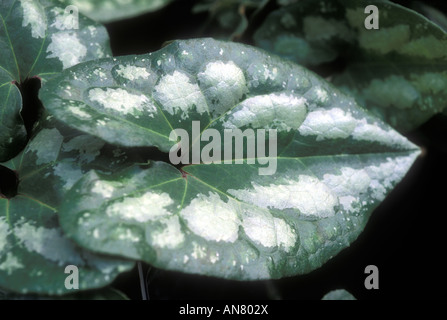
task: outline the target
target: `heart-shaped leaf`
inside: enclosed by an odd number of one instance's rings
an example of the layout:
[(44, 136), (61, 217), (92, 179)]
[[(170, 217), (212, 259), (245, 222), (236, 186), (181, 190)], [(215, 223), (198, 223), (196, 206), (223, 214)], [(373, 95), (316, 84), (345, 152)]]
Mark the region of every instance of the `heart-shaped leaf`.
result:
[(83, 16), (79, 16), (77, 21), (70, 20), (65, 13), (65, 4), (61, 1), (37, 0), (3, 0), (0, 4), (0, 53), (1, 59), (0, 68), (0, 161), (6, 161), (17, 155), (26, 142), (27, 138), (23, 121), (20, 114), (22, 107), (22, 101), (19, 90), (15, 87), (14, 83), (22, 83), (30, 77), (37, 76), (45, 81), (50, 76), (78, 63), (99, 58), (111, 56), (111, 52), (108, 35), (104, 27)]
[(115, 168), (120, 168), (125, 162), (128, 155), (117, 148), (112, 148), (106, 145), (101, 140), (77, 133), (72, 130), (59, 130), (52, 125), (41, 129), (21, 154), (3, 165), (15, 171), (19, 179), (17, 195), (8, 199), (0, 197), (0, 287), (23, 294), (31, 293), (57, 295), (73, 292), (65, 287), (65, 279), (69, 276), (64, 272), (67, 265), (75, 265), (79, 271), (79, 290), (102, 287), (110, 283), (119, 273), (130, 269), (134, 263), (96, 255), (81, 248), (65, 237), (59, 226), (57, 208), (62, 199), (66, 197), (72, 185), (83, 176), (84, 172), (92, 168), (108, 173)]
[(174, 0), (125, 0), (127, 1), (119, 0), (97, 0), (93, 1), (89, 0), (65, 0), (65, 2), (75, 6), (78, 10), (91, 19), (105, 23), (123, 19), (126, 19), (149, 12), (158, 10)]
[(441, 112), (447, 105), (447, 54), (447, 34), (438, 26), (416, 12), (388, 1), (376, 0), (367, 3), (377, 7), (379, 29), (367, 29), (364, 24), (370, 20), (371, 11), (365, 12), (366, 4), (359, 0), (316, 1), (304, 0), (294, 5), (283, 8), (271, 14), (255, 35), (256, 45), (305, 65), (316, 66), (343, 58), (347, 65), (346, 70), (341, 74), (332, 75), (333, 81), (337, 86), (356, 96), (359, 102), (399, 130), (405, 132), (416, 128), (435, 114)]
[[(385, 124), (356, 105), (355, 101), (345, 96), (322, 79), (301, 67), (248, 46), (205, 39), (178, 41), (153, 54), (106, 59), (96, 63), (86, 63), (68, 70), (50, 82), (41, 92), (41, 97), (50, 112), (58, 119), (109, 142), (130, 146), (154, 146), (189, 165), (181, 167), (181, 171), (166, 163), (152, 162), (148, 168), (134, 167), (112, 175), (91, 171), (74, 185), (60, 208), (60, 224), (69, 237), (90, 250), (142, 260), (162, 268), (236, 279), (266, 279), (306, 273), (320, 266), (352, 242), (361, 232), (373, 210), (405, 175), (419, 152), (418, 148)], [(235, 133), (238, 147), (232, 147), (226, 133)], [(237, 128), (247, 139), (237, 136)]]

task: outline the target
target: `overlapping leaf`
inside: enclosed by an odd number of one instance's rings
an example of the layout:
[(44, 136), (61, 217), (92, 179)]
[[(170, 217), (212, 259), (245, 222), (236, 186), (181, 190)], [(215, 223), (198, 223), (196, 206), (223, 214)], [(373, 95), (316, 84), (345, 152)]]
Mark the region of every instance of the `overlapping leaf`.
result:
[(379, 9), (379, 29), (366, 29), (365, 21), (370, 13), (365, 13), (365, 2), (356, 0), (320, 1), (309, 1), (305, 0), (272, 13), (255, 35), (257, 45), (305, 65), (316, 66), (342, 57), (347, 64), (346, 70), (341, 75), (333, 75), (333, 83), (357, 97), (360, 104), (364, 104), (377, 115), (399, 130), (404, 132), (414, 129), (447, 106), (447, 61), (447, 34), (435, 24), (413, 11), (388, 1), (369, 1)]
[(114, 259), (93, 254), (81, 248), (65, 237), (58, 223), (58, 207), (62, 199), (66, 197), (72, 185), (83, 176), (86, 171), (93, 168), (102, 172), (109, 172), (126, 166), (127, 154), (118, 148), (105, 145), (101, 140), (80, 134), (72, 130), (57, 129), (53, 122), (49, 120), (20, 155), (3, 165), (15, 171), (19, 178), (18, 194), (10, 199), (0, 198), (0, 287), (5, 289), (23, 294), (31, 293), (57, 295), (72, 293), (65, 286), (65, 280), (69, 275), (64, 273), (66, 265), (76, 265), (79, 269), (79, 290), (103, 287), (110, 283), (119, 273), (130, 269), (134, 264), (118, 259)]
[(252, 16), (254, 16), (267, 4), (268, 0), (201, 0), (193, 8), (194, 13), (208, 12), (209, 16), (208, 20), (204, 27), (209, 33), (211, 29), (214, 37), (229, 40), (233, 40), (241, 37), (247, 29)]
[(411, 4), (411, 8), (422, 14), (426, 17), (431, 21), (435, 23), (439, 26), (446, 32), (447, 32), (447, 16), (442, 12), (436, 8), (434, 7), (419, 1), (415, 1)]
[(119, 0), (97, 0), (93, 1), (89, 0), (63, 0), (67, 3), (76, 7), (80, 12), (94, 20), (99, 21), (104, 23), (111, 22), (118, 20), (131, 18), (145, 13), (155, 11), (163, 7), (174, 0), (129, 0), (125, 1)]
[[(82, 246), (94, 251), (143, 260), (158, 267), (236, 279), (266, 279), (306, 273), (320, 266), (352, 242), (361, 232), (373, 210), (405, 175), (419, 152), (415, 146), (388, 126), (359, 107), (355, 102), (306, 69), (248, 46), (205, 39), (177, 41), (159, 51), (148, 55), (124, 57), (83, 64), (70, 69), (51, 81), (41, 93), (41, 98), (52, 115), (68, 124), (111, 143), (129, 146), (155, 146), (164, 152), (191, 147), (183, 156), (191, 161), (197, 156), (203, 160), (179, 170), (167, 163), (153, 162), (147, 167), (134, 167), (112, 175), (91, 171), (75, 184), (65, 198), (60, 211), (60, 223), (67, 235)], [(225, 155), (230, 140), (225, 140), (225, 132), (235, 132), (236, 128), (244, 131), (249, 140), (258, 142), (255, 155), (250, 153), (247, 144), (237, 150), (233, 148)], [(216, 140), (213, 153), (207, 143)], [(266, 153), (261, 153), (261, 144), (266, 146)], [(203, 156), (212, 157), (208, 165)]]
[(0, 2), (0, 129), (0, 161), (8, 160), (19, 152), (26, 142), (26, 132), (20, 113), (22, 106), (22, 101), (19, 90), (15, 87), (15, 83), (23, 83), (27, 78), (38, 76), (44, 81), (52, 75), (81, 62), (110, 56), (109, 39), (105, 28), (83, 16), (79, 16), (79, 21), (76, 22), (67, 18), (65, 14), (65, 4), (61, 1), (38, 0), (40, 1), (22, 0), (17, 1), (5, 0)]

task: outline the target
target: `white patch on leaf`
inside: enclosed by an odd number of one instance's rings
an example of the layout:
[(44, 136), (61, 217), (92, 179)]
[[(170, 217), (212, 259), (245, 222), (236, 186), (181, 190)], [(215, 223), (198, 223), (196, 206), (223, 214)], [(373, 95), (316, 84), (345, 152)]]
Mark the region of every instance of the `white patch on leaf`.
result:
[(56, 8), (51, 9), (51, 11), (55, 16), (54, 22), (50, 25), (50, 26), (62, 31), (67, 29), (71, 29), (71, 24), (67, 24), (66, 21), (67, 17), (65, 14), (65, 10), (59, 7), (54, 7)]
[(351, 135), (356, 126), (356, 120), (352, 117), (350, 113), (346, 113), (342, 110), (338, 108), (333, 108), (328, 110), (324, 109), (318, 109), (309, 113), (299, 129), (300, 135), (306, 136), (311, 135), (316, 136), (316, 140), (319, 141), (326, 139), (345, 139)]
[(397, 25), (392, 27), (386, 28), (381, 27), (379, 30), (375, 30), (372, 32), (363, 28), (359, 35), (359, 42), (360, 46), (364, 48), (378, 53), (384, 55), (394, 51), (400, 51), (410, 40), (411, 35), (411, 31), (409, 25)]
[(146, 193), (138, 197), (126, 197), (123, 201), (114, 203), (107, 207), (106, 214), (111, 217), (118, 218), (130, 221), (133, 220), (142, 223), (159, 219), (173, 214), (165, 208), (174, 203), (170, 196), (166, 193), (157, 194), (159, 193), (146, 192)]
[(169, 114), (173, 115), (178, 112), (181, 112), (181, 118), (184, 119), (188, 118), (188, 114), (190, 109), (195, 106), (196, 111), (200, 114), (207, 112), (208, 107), (207, 106), (206, 100), (197, 84), (191, 83), (189, 77), (185, 74), (175, 70), (172, 75), (167, 75), (163, 77), (155, 88), (154, 93), (154, 98), (160, 102), (160, 103)]
[(44, 38), (46, 33), (47, 27), (47, 19), (44, 8), (42, 6), (38, 1), (32, 0), (20, 0), (21, 5), (23, 13), (23, 19), (22, 26), (25, 27), (30, 25), (31, 29), (31, 33), (33, 38)]
[(261, 210), (251, 210), (244, 213), (245, 216), (242, 223), (244, 230), (248, 237), (255, 242), (260, 244), (265, 247), (272, 247), (283, 246), (285, 251), (288, 252), (295, 244), (297, 237), (295, 233), (292, 229), (283, 219), (275, 218), (267, 211)]
[(323, 183), (327, 185), (339, 198), (339, 202), (347, 212), (353, 212), (354, 210), (353, 205), (359, 203), (359, 195), (367, 193), (371, 183), (371, 179), (364, 169), (360, 169), (358, 170), (347, 167), (342, 167), (340, 175), (325, 174), (323, 177)]
[(266, 81), (270, 79), (271, 80), (275, 80), (278, 74), (278, 69), (275, 67), (271, 69), (266, 65), (264, 65), (264, 73), (263, 71), (264, 80)]
[(377, 142), (383, 145), (393, 146), (404, 149), (412, 149), (416, 147), (404, 137), (397, 132), (391, 129), (385, 130), (379, 127), (378, 124), (368, 124), (365, 119), (363, 119), (357, 123), (357, 127), (352, 134), (354, 140)]
[(447, 39), (438, 39), (432, 34), (425, 37), (421, 37), (417, 39), (414, 39), (407, 43), (397, 51), (401, 54), (417, 57), (431, 59), (447, 59), (446, 45), (447, 47)]
[(78, 158), (81, 163), (89, 163), (96, 159), (97, 156), (100, 155), (100, 151), (106, 143), (104, 141), (94, 137), (87, 135), (82, 135), (77, 137), (76, 137), (67, 142), (62, 145), (62, 150), (65, 152), (70, 152), (74, 150), (78, 152), (79, 155)]
[(94, 74), (101, 78), (101, 79), (105, 79), (107, 76), (105, 72), (104, 73), (104, 69), (100, 68), (96, 69), (94, 72), (93, 70), (93, 74)]
[(232, 202), (225, 202), (220, 199), (219, 195), (210, 192), (209, 196), (207, 196), (200, 194), (192, 200), (190, 204), (182, 210), (180, 214), (182, 218), (186, 220), (188, 226), (191, 231), (209, 241), (214, 241), (235, 242), (238, 237), (238, 230), (240, 222), (235, 206)]
[(91, 101), (97, 102), (107, 109), (110, 109), (126, 114), (145, 111), (149, 112), (149, 116), (154, 117), (153, 113), (157, 112), (156, 108), (149, 100), (145, 95), (139, 95), (130, 93), (125, 90), (120, 88), (116, 89), (108, 88), (106, 89), (96, 88), (89, 91), (89, 97)]
[(95, 37), (97, 34), (97, 28), (93, 26), (88, 26), (88, 30), (90, 31), (90, 35), (93, 37)]
[(136, 235), (129, 229), (125, 229), (127, 230), (123, 233), (120, 233), (118, 237), (119, 240), (121, 240), (133, 242), (139, 242), (140, 240), (140, 238)]
[(39, 132), (37, 136), (32, 139), (28, 147), (28, 152), (35, 152), (37, 157), (36, 165), (47, 164), (57, 160), (61, 147), (63, 141), (63, 137), (57, 129), (53, 128), (54, 129), (44, 129)]
[(322, 182), (328, 186), (339, 198), (339, 202), (347, 212), (351, 213), (356, 211), (352, 205), (360, 205), (360, 196), (363, 195), (375, 200), (382, 201), (385, 197), (387, 192), (393, 188), (395, 184), (399, 182), (406, 174), (412, 165), (419, 152), (414, 152), (408, 156), (404, 156), (393, 158), (386, 158), (386, 160), (376, 165), (367, 166), (361, 169), (355, 169), (347, 167), (342, 167), (340, 175), (324, 174)]
[(370, 185), (371, 179), (364, 169), (357, 170), (348, 167), (344, 167), (340, 169), (341, 175), (337, 175), (325, 174), (323, 177), (323, 183), (330, 187), (332, 191), (341, 196), (355, 195), (361, 193), (365, 193)]
[(155, 229), (151, 233), (152, 243), (157, 246), (164, 248), (173, 249), (182, 243), (183, 243), (185, 238), (181, 228), (180, 222), (178, 216), (173, 216), (169, 218), (161, 220), (161, 223), (165, 225), (165, 228), (160, 231)]
[(343, 21), (339, 21), (334, 19), (330, 19), (324, 18), (320, 16), (307, 16), (303, 18), (303, 29), (305, 36), (306, 40), (317, 41), (327, 41), (334, 37), (336, 37), (347, 40), (352, 38), (352, 34), (347, 26)]
[(52, 228), (52, 229), (41, 227), (36, 227), (28, 222), (24, 222), (14, 227), (14, 234), (18, 239), (20, 244), (30, 252), (36, 253), (48, 260), (55, 262), (60, 266), (68, 264), (73, 264), (79, 266), (84, 265), (83, 259), (80, 256), (72, 242), (67, 239), (59, 228)]
[(150, 75), (146, 68), (129, 65), (125, 66), (121, 64), (117, 70), (117, 74), (122, 77), (127, 79), (128, 80), (132, 81), (140, 79), (148, 79)]
[(208, 63), (204, 71), (198, 74), (198, 79), (201, 87), (204, 91), (206, 97), (209, 103), (210, 111), (213, 115), (218, 116), (238, 103), (248, 91), (246, 80), (243, 71), (231, 61), (226, 63), (220, 61)]
[(324, 89), (320, 87), (315, 90), (316, 96), (317, 100), (318, 98), (318, 103), (323, 104), (327, 103), (329, 100), (328, 92)]
[(328, 139), (345, 139), (351, 136), (355, 140), (375, 142), (385, 145), (404, 149), (409, 148), (414, 148), (414, 145), (405, 138), (392, 129), (386, 130), (380, 127), (378, 123), (373, 124), (369, 124), (366, 119), (355, 119), (350, 112), (346, 112), (340, 108), (324, 109), (320, 108), (309, 113), (299, 129), (300, 134), (304, 136), (315, 135), (317, 141)]
[(233, 112), (227, 121), (223, 124), (224, 128), (232, 129), (250, 125), (253, 129), (262, 128), (268, 129), (273, 128), (282, 131), (288, 131), (299, 128), (305, 119), (307, 112), (307, 100), (304, 98), (299, 98), (283, 93), (279, 94), (274, 94), (258, 96), (249, 98), (242, 102), (235, 112)]
[(402, 156), (394, 158), (387, 158), (386, 161), (377, 166), (369, 166), (364, 169), (365, 171), (371, 179), (371, 183), (370, 186), (373, 191), (371, 195), (374, 199), (381, 201), (385, 198), (387, 189), (389, 190), (404, 177), (413, 164), (415, 159), (420, 153), (420, 151), (416, 151), (407, 156)]
[(78, 117), (82, 118), (84, 120), (91, 119), (91, 115), (88, 113), (82, 110), (78, 107), (74, 106), (70, 106), (68, 109), (70, 112)]
[(298, 180), (289, 180), (285, 183), (277, 184), (271, 184), (268, 186), (262, 186), (252, 182), (253, 188), (251, 189), (236, 190), (230, 189), (227, 192), (241, 200), (263, 208), (288, 209), (298, 209), (302, 215), (309, 216), (314, 216), (322, 218), (333, 216), (335, 213), (334, 207), (338, 204), (338, 199), (334, 193), (324, 184), (315, 177), (304, 175), (299, 175)]
[(359, 199), (353, 196), (340, 196), (339, 199), (340, 204), (346, 212), (351, 213), (357, 211), (355, 207), (352, 205), (359, 204)]
[(0, 252), (1, 254), (6, 247), (7, 243), (8, 243), (7, 238), (10, 232), (9, 226), (5, 216), (0, 216)]
[(385, 107), (394, 107), (400, 109), (410, 109), (420, 97), (418, 90), (411, 83), (401, 76), (393, 75), (382, 80), (376, 79), (372, 80), (370, 84), (363, 90), (363, 94), (367, 100), (373, 101), (380, 106)]
[(276, 236), (277, 236), (276, 240), (277, 246), (282, 246), (284, 247), (286, 252), (287, 252), (295, 245), (297, 238), (297, 236), (291, 226), (284, 221), (283, 219), (275, 218), (273, 220), (275, 228)]
[(191, 255), (194, 259), (201, 259), (205, 258), (207, 254), (206, 253), (206, 248), (199, 245), (195, 242), (193, 242), (193, 251)]
[(447, 72), (446, 71), (438, 73), (429, 72), (421, 74), (411, 74), (411, 81), (414, 86), (422, 93), (427, 94), (435, 94), (433, 95), (441, 94), (446, 95), (447, 81)]
[(77, 165), (71, 162), (59, 162), (54, 168), (54, 175), (58, 176), (63, 182), (63, 186), (62, 187), (65, 191), (69, 191), (72, 187), (83, 175), (81, 168)]
[(10, 252), (9, 251), (6, 255), (6, 259), (0, 265), (0, 269), (1, 271), (5, 271), (8, 275), (10, 275), (15, 271), (19, 269), (23, 269), (24, 267), (25, 266), (21, 263), (19, 259)]
[(81, 42), (77, 34), (73, 32), (60, 31), (62, 32), (55, 33), (51, 37), (51, 42), (47, 49), (47, 53), (52, 53), (46, 57), (49, 58), (57, 58), (61, 61), (63, 65), (63, 70), (78, 64), (83, 61), (87, 54), (87, 49)]
[(116, 188), (110, 182), (102, 180), (99, 180), (95, 182), (93, 186), (92, 191), (93, 192), (100, 195), (104, 198), (111, 198)]

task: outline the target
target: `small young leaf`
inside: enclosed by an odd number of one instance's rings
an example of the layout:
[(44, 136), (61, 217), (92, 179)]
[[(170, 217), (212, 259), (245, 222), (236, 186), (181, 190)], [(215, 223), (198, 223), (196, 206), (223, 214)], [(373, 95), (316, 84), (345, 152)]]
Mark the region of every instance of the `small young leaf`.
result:
[(100, 256), (86, 251), (65, 237), (59, 225), (57, 213), (57, 208), (62, 199), (66, 196), (72, 185), (83, 176), (85, 170), (93, 168), (106, 172), (120, 167), (128, 155), (115, 153), (116, 157), (112, 163), (103, 160), (107, 147), (101, 140), (67, 130), (63, 135), (56, 127), (51, 126), (41, 129), (21, 154), (3, 165), (17, 172), (19, 179), (18, 194), (11, 199), (0, 198), (0, 287), (23, 294), (32, 293), (54, 295), (66, 294), (72, 292), (65, 287), (65, 279), (69, 276), (64, 272), (67, 265), (73, 265), (79, 268), (79, 290), (103, 287), (110, 283), (119, 273), (130, 269), (134, 263)]
[(416, 12), (391, 2), (380, 0), (371, 1), (367, 4), (374, 4), (379, 9), (379, 29), (367, 29), (364, 24), (368, 15), (365, 11), (365, 2), (357, 0), (317, 1), (303, 0), (294, 5), (279, 10), (271, 14), (255, 35), (256, 45), (305, 65), (316, 66), (343, 58), (347, 65), (346, 70), (341, 74), (332, 74), (333, 83), (352, 95), (356, 96), (359, 103), (366, 106), (377, 115), (402, 132), (406, 132), (416, 128), (435, 114), (441, 112), (447, 105), (447, 74), (446, 70), (447, 34), (436, 25)]
[(336, 301), (343, 300), (356, 300), (354, 296), (352, 294), (345, 290), (341, 289), (337, 290), (334, 290), (328, 293), (324, 296), (323, 296), (322, 300), (338, 300)]
[[(153, 54), (102, 60), (98, 63), (86, 63), (68, 70), (50, 82), (41, 93), (41, 97), (52, 114), (66, 123), (110, 142), (130, 146), (156, 146), (165, 153), (178, 143), (168, 139), (174, 129), (183, 129), (189, 139), (179, 141), (180, 147), (192, 146), (190, 150), (198, 150), (202, 161), (181, 167), (181, 172), (169, 164), (152, 161), (147, 168), (134, 167), (111, 175), (91, 171), (73, 186), (60, 209), (60, 223), (67, 235), (89, 250), (145, 261), (157, 267), (235, 279), (257, 279), (276, 278), (310, 272), (321, 265), (351, 243), (363, 229), (372, 211), (404, 176), (419, 153), (419, 149), (388, 126), (359, 107), (355, 102), (306, 69), (248, 46), (206, 39), (177, 41)], [(258, 146), (256, 155), (250, 154), (247, 144), (226, 154), (225, 131), (239, 129), (249, 135), (255, 131)], [(203, 160), (204, 141), (210, 141), (209, 132), (215, 132), (217, 143), (216, 152), (222, 155), (211, 164), (205, 164)], [(269, 154), (261, 154), (259, 145), (269, 143)], [(223, 157), (238, 162), (225, 163)], [(68, 96), (67, 87), (73, 88)]]
[(0, 53), (1, 59), (0, 68), (0, 161), (7, 161), (16, 155), (25, 145), (27, 137), (23, 120), (20, 114), (23, 106), (20, 92), (13, 83), (22, 83), (30, 77), (37, 76), (44, 81), (50, 76), (78, 63), (111, 55), (108, 36), (105, 28), (83, 16), (79, 16), (78, 24), (69, 24), (65, 18), (64, 11), (65, 6), (62, 1), (2, 0), (0, 4)]

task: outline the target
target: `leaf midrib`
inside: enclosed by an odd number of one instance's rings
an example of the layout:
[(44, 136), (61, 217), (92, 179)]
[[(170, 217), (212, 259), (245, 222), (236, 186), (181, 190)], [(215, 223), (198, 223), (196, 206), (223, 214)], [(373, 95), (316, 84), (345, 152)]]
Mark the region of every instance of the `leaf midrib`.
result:
[[(289, 160), (295, 160), (300, 162), (302, 166), (312, 172), (312, 170), (302, 162), (302, 158), (312, 158), (345, 157), (357, 157), (362, 156), (386, 154), (387, 153), (366, 153), (364, 154), (349, 154), (331, 155), (317, 156), (295, 157), (279, 157), (276, 159)], [(236, 201), (241, 202), (237, 199), (223, 191), (207, 183), (190, 173), (183, 167), (182, 169), (191, 177), (210, 188)], [(396, 156), (400, 154), (404, 155), (410, 153), (418, 151), (416, 150), (409, 150), (407, 151), (395, 152)], [(190, 166), (202, 166), (208, 164), (198, 164), (196, 165), (187, 165)], [(313, 172), (312, 175), (316, 176)], [(223, 162), (222, 165), (226, 165)]]

